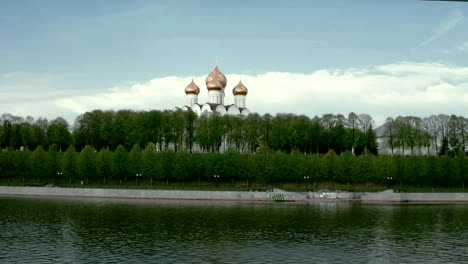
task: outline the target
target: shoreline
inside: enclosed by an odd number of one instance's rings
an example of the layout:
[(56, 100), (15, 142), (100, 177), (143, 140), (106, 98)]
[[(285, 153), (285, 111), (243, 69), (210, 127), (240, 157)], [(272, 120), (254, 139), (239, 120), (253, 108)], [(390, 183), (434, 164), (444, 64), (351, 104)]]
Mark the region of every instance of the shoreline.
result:
[(31, 197), (35, 196), (50, 197), (78, 197), (101, 198), (140, 199), (171, 200), (237, 201), (278, 202), (308, 203), (325, 202), (346, 202), (369, 203), (468, 203), (468, 193), (396, 193), (390, 190), (374, 193), (363, 192), (359, 193), (322, 191), (323, 192), (289, 192), (278, 189), (271, 191), (205, 191), (183, 190), (150, 190), (126, 189), (73, 188), (49, 187), (26, 187), (0, 186), (0, 196), (16, 196), (14, 197), (26, 196)]

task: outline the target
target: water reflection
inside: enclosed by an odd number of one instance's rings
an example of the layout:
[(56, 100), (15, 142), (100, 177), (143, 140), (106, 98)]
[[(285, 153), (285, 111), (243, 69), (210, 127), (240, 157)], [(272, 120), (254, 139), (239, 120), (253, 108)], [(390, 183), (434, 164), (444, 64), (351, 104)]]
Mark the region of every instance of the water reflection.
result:
[(373, 263), (429, 262), (460, 262), (468, 259), (468, 251), (466, 245), (468, 234), (468, 205), (376, 205), (321, 203), (308, 205), (288, 203), (266, 203), (187, 201), (174, 201), (95, 199), (0, 198), (0, 262), (47, 263), (53, 262), (76, 263), (139, 263), (143, 262), (160, 263), (278, 263), (337, 263), (350, 262)]

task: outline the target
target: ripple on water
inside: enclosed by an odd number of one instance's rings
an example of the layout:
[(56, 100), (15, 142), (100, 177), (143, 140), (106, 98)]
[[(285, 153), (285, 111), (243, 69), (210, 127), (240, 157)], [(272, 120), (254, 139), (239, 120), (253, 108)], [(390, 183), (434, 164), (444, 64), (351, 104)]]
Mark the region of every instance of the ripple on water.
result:
[(415, 206), (339, 204), (297, 205), (280, 204), (168, 202), (149, 201), (82, 200), (35, 199), (0, 198), (0, 262), (5, 263), (178, 263), (398, 263), (421, 263), (462, 262), (467, 260), (468, 214), (467, 206), (436, 205)]

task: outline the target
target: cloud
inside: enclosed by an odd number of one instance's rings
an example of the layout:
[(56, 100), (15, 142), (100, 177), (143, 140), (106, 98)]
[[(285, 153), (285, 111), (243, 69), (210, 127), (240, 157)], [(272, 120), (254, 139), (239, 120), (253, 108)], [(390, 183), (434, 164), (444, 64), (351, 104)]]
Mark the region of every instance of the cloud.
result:
[[(463, 115), (468, 101), (468, 68), (432, 63), (419, 63), (404, 62), (371, 67), (340, 70), (319, 70), (308, 74), (284, 72), (272, 72), (256, 75), (242, 75), (242, 81), (249, 89), (247, 100), (248, 107), (255, 112), (272, 114), (284, 112), (314, 116), (330, 112), (335, 113), (347, 114), (352, 111), (371, 114), (380, 124), (387, 116), (408, 115), (425, 116), (442, 112)], [(184, 87), (191, 82), (191, 77), (178, 77), (157, 78), (144, 83), (131, 85), (127, 88), (114, 89), (93, 95), (65, 98), (54, 101), (57, 107), (68, 109), (77, 114), (97, 108), (102, 109), (137, 109), (141, 110), (158, 109), (172, 109), (185, 104)], [(225, 103), (229, 104), (233, 102), (232, 88), (241, 77), (237, 74), (227, 74), (228, 82)], [(201, 88), (199, 103), (207, 102), (207, 93), (204, 83), (205, 76), (195, 76), (195, 81)]]
[(431, 36), (417, 45), (416, 49), (419, 48), (426, 46), (442, 37), (450, 31), (461, 22), (464, 18), (464, 17), (463, 13), (459, 10), (455, 10), (450, 13), (448, 17), (443, 20), (434, 30)]
[[(309, 73), (271, 72), (255, 75), (226, 74), (228, 81), (225, 100), (225, 104), (232, 104), (234, 99), (231, 91), (241, 77), (243, 83), (248, 87), (247, 106), (251, 111), (263, 114), (289, 113), (304, 114), (311, 117), (328, 113), (333, 113), (346, 115), (351, 112), (370, 114), (378, 124), (382, 124), (386, 117), (402, 115), (414, 115), (422, 117), (440, 113), (466, 115), (466, 105), (468, 105), (468, 67), (461, 67), (436, 63), (402, 62), (398, 63), (359, 68), (341, 69), (323, 69)], [(79, 114), (96, 109), (109, 110), (130, 109), (134, 110), (171, 109), (185, 105), (186, 100), (183, 88), (191, 82), (192, 76), (172, 76), (153, 79), (145, 82), (115, 87), (85, 95), (78, 91), (73, 95), (69, 94), (31, 101), (24, 101), (17, 95), (14, 103), (0, 104), (0, 112), (7, 112), (25, 117), (29, 115), (46, 117), (50, 119), (60, 116), (72, 122)], [(205, 75), (194, 77), (195, 83), (200, 87), (199, 102), (204, 104), (208, 97), (205, 85)]]

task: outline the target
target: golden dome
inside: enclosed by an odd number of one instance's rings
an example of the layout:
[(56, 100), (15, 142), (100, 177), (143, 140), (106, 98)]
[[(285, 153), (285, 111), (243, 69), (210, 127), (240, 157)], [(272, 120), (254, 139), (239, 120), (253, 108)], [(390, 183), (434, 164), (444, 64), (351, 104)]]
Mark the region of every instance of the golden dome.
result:
[(239, 82), (233, 89), (233, 94), (236, 95), (247, 95), (248, 91), (247, 87), (244, 86), (240, 80)]
[(215, 79), (214, 79), (209, 82), (207, 82), (207, 88), (210, 92), (212, 90), (216, 90), (220, 91), (224, 89), (224, 88), (221, 82)]
[(218, 66), (216, 65), (213, 71), (207, 76), (206, 80), (206, 84), (208, 87), (208, 84), (215, 80), (221, 83), (223, 89), (224, 88), (225, 88), (227, 84), (227, 80), (224, 74), (220, 72)]
[(198, 95), (200, 91), (200, 88), (195, 84), (193, 78), (191, 82), (187, 87), (186, 85), (185, 92), (187, 94), (194, 94)]

